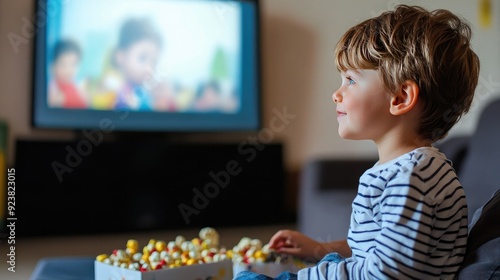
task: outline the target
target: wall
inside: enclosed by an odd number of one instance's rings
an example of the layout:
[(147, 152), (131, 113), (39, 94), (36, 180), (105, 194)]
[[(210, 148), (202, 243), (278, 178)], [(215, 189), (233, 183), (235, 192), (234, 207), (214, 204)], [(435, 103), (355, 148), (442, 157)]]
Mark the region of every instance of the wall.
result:
[[(463, 16), (471, 22), (474, 28), (474, 47), (482, 61), (481, 80), (476, 99), (469, 115), (463, 118), (457, 126), (451, 131), (450, 135), (472, 133), (480, 109), (500, 90), (500, 59), (498, 52), (500, 45), (500, 2), (492, 0), (493, 16), (490, 28), (484, 28), (479, 25), (478, 10), (479, 0), (403, 1), (385, 0), (381, 1), (281, 0), (263, 0), (262, 4), (263, 88), (263, 123), (266, 127), (273, 114), (273, 109), (283, 110), (286, 105), (287, 112), (296, 116), (284, 130), (275, 134), (273, 139), (283, 141), (286, 146), (286, 164), (291, 169), (296, 170), (308, 159), (319, 156), (346, 157), (363, 157), (376, 155), (375, 147), (371, 142), (342, 140), (338, 135), (335, 107), (331, 100), (331, 93), (340, 85), (340, 79), (333, 62), (333, 52), (336, 41), (347, 28), (366, 18), (374, 16), (398, 3), (417, 4), (431, 9), (446, 8)], [(19, 52), (15, 52), (7, 37), (8, 32), (20, 34), (24, 24), (23, 19), (32, 17), (34, 13), (34, 5), (32, 0), (18, 0), (14, 1), (0, 1), (0, 55), (0, 83), (2, 87), (0, 94), (0, 118), (8, 121), (10, 128), (9, 147), (12, 152), (15, 138), (58, 139), (71, 139), (76, 133), (65, 131), (37, 130), (30, 127), (30, 111), (32, 56), (31, 51), (33, 40), (19, 47)], [(222, 137), (215, 134), (207, 137), (208, 140), (217, 141)], [(9, 153), (9, 164), (13, 163), (13, 154)], [(241, 139), (245, 139), (248, 135), (237, 135)]]
[(2, 87), (0, 94), (0, 118), (7, 121), (9, 129), (8, 163), (12, 165), (14, 156), (12, 152), (14, 145), (14, 139), (20, 137), (38, 139), (68, 139), (73, 136), (73, 132), (62, 131), (58, 132), (54, 131), (35, 130), (31, 128), (30, 123), (31, 90), (32, 58), (32, 53), (33, 41), (30, 37), (26, 44), (20, 44), (17, 53), (12, 46), (8, 37), (9, 32), (21, 34), (24, 23), (23, 18), (31, 20), (34, 14), (34, 6), (33, 1), (27, 0), (19, 1), (0, 1), (0, 53), (1, 57), (0, 70), (0, 83)]

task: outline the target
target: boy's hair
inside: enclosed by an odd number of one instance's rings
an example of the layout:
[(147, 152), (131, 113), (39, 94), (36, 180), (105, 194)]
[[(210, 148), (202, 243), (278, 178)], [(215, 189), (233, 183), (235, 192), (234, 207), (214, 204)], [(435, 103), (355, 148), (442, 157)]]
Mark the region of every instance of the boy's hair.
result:
[(73, 40), (69, 39), (63, 39), (58, 41), (57, 41), (53, 48), (51, 60), (52, 63), (56, 62), (58, 58), (62, 55), (66, 53), (73, 53), (77, 54), (78, 57), (81, 57), (81, 49), (78, 43)]
[(434, 142), (445, 137), (450, 129), (455, 125), (463, 114), (467, 113), (471, 105), (478, 80), (480, 65), (478, 57), (471, 48), (470, 44), (471, 36), (471, 29), (467, 22), (447, 10), (441, 9), (430, 11), (418, 6), (398, 5), (394, 11), (387, 11), (377, 17), (366, 20), (349, 29), (338, 42), (335, 52), (335, 60), (338, 71), (344, 71), (350, 69), (371, 69), (379, 71), (382, 77), (386, 88), (392, 92), (396, 92), (403, 82), (410, 80), (415, 82), (419, 88), (419, 98), (423, 109), (420, 118), (420, 126), (417, 132), (423, 137)]
[(151, 40), (161, 48), (162, 42), (161, 36), (155, 28), (150, 20), (146, 18), (131, 18), (124, 22), (121, 28), (119, 35), (118, 45), (118, 49), (126, 49), (135, 43), (142, 40)]

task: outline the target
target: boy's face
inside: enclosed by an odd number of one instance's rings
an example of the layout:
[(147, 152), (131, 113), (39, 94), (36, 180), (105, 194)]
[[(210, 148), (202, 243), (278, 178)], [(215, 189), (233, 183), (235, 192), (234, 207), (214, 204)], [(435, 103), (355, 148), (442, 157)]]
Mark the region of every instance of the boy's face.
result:
[(79, 60), (79, 55), (74, 52), (67, 52), (60, 55), (54, 63), (53, 68), (54, 77), (58, 81), (67, 83), (71, 83), (75, 77), (77, 73)]
[(384, 132), (389, 130), (391, 124), (390, 103), (391, 101), (390, 94), (385, 88), (382, 79), (377, 71), (373, 70), (348, 70), (345, 72), (341, 72), (342, 84), (338, 90), (332, 94), (332, 99), (337, 105), (337, 117), (339, 124), (338, 133), (343, 138), (357, 140), (372, 140), (376, 141), (382, 137)]
[(122, 50), (117, 53), (117, 62), (125, 77), (125, 79), (136, 85), (141, 85), (155, 74), (154, 72), (159, 56), (160, 51), (158, 45), (154, 42), (150, 40), (142, 40), (135, 43), (125, 50)]

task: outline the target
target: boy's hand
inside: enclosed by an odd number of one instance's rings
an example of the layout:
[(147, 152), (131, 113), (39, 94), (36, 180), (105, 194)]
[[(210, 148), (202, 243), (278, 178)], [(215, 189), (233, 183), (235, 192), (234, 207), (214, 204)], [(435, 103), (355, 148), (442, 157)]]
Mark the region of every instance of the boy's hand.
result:
[(295, 256), (303, 258), (311, 258), (319, 260), (327, 253), (322, 243), (312, 239), (297, 231), (284, 229), (286, 230), (281, 230), (274, 234), (270, 240), (269, 245), (270, 249), (274, 249), (279, 253), (284, 253)]

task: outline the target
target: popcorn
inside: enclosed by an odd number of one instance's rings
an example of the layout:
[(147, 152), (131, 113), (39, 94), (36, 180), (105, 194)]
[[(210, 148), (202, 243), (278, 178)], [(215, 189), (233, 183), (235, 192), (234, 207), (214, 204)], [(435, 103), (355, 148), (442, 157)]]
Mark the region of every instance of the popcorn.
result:
[(182, 243), (186, 240), (184, 236), (180, 235), (178, 235), (175, 239), (175, 243), (177, 246), (181, 246)]
[(140, 267), (140, 271), (149, 271), (151, 268), (149, 264), (145, 263)]
[(139, 243), (134, 239), (129, 239), (126, 243), (126, 247), (124, 250), (120, 249), (114, 250), (111, 255), (101, 254), (96, 257), (96, 260), (110, 265), (122, 268), (141, 271), (141, 272), (164, 269), (207, 263), (211, 263), (226, 260), (231, 258), (228, 251), (224, 248), (219, 248), (219, 235), (215, 229), (208, 227), (201, 229), (198, 237), (188, 240), (182, 235), (176, 236), (175, 240), (167, 242), (162, 240), (150, 239), (148, 243), (140, 250)]
[(168, 256), (169, 256), (169, 255), (168, 251), (164, 250), (162, 251), (160, 251), (160, 258), (163, 259)]
[(250, 241), (250, 245), (251, 247), (256, 249), (257, 250), (261, 250), (262, 248), (262, 242), (258, 239), (253, 239)]
[(209, 227), (206, 227), (201, 229), (199, 235), (200, 239), (206, 241), (210, 240), (209, 243), (210, 246), (217, 247), (219, 246), (219, 235), (217, 231), (213, 228)]
[(137, 263), (131, 263), (128, 265), (128, 269), (134, 270), (138, 270), (140, 269), (140, 265)]
[(259, 239), (254, 239), (247, 237), (243, 237), (236, 246), (234, 246), (231, 252), (227, 252), (225, 255), (233, 260), (234, 263), (243, 263), (247, 264), (262, 263), (283, 263), (288, 261), (289, 256), (284, 254), (279, 254), (269, 248), (269, 244), (263, 245)]
[(253, 264), (265, 265), (268, 264), (281, 266), (291, 264), (293, 258), (283, 254), (279, 254), (270, 248), (268, 244), (263, 244), (261, 240), (244, 236), (231, 250), (219, 245), (219, 234), (214, 228), (206, 227), (200, 230), (198, 237), (188, 239), (182, 235), (177, 235), (174, 240), (166, 241), (159, 239), (150, 239), (146, 245), (141, 248), (136, 239), (129, 239), (126, 243), (126, 248), (113, 250), (111, 254), (101, 254), (96, 257), (97, 261), (113, 266), (142, 272), (176, 268), (178, 267), (221, 262), (225, 260), (232, 260), (233, 264), (241, 265), (242, 268), (257, 267)]
[(237, 246), (240, 248), (247, 248), (251, 246), (251, 241), (253, 240), (248, 237), (244, 237), (240, 239), (240, 241)]
[(171, 256), (175, 259), (174, 260), (180, 259), (181, 257), (181, 252), (179, 251), (174, 251)]
[(152, 252), (148, 259), (149, 259), (150, 264), (151, 263), (155, 262), (159, 262), (160, 260), (160, 253), (157, 251), (153, 251), (155, 252)]

